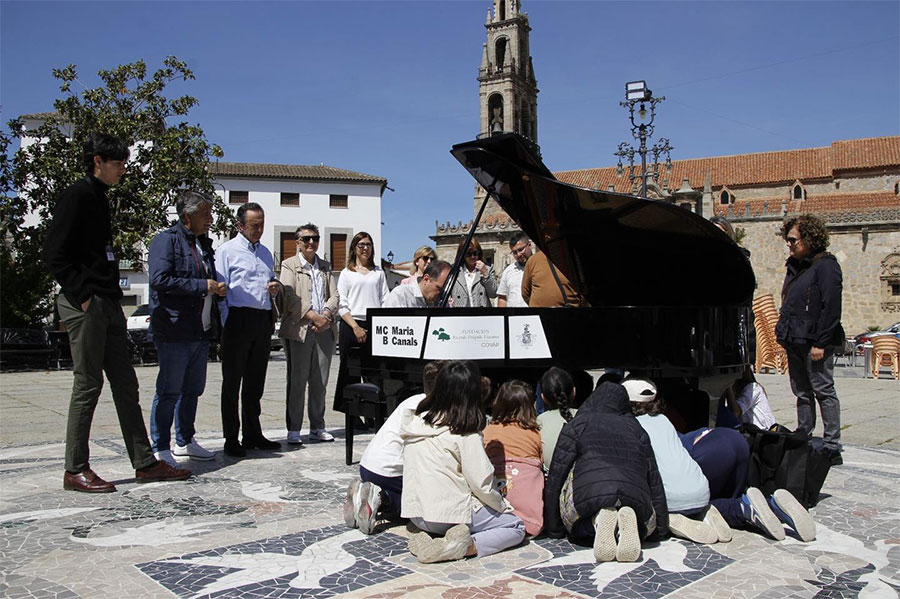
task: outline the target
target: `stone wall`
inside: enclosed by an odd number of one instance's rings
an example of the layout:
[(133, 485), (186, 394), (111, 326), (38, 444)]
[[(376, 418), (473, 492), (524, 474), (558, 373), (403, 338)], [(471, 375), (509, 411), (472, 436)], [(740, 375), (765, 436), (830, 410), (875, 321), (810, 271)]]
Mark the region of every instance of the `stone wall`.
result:
[[(830, 230), (830, 251), (837, 257), (843, 272), (842, 322), (847, 335), (852, 337), (872, 326), (883, 328), (899, 320), (900, 313), (882, 310), (882, 262), (890, 254), (900, 252), (900, 230), (869, 230), (866, 244), (863, 250), (863, 234), (859, 228), (844, 230)], [(775, 298), (776, 306), (780, 306), (780, 292), (784, 276), (784, 263), (788, 256), (787, 246), (779, 235), (781, 218), (772, 218), (767, 220), (733, 221), (734, 226), (745, 229), (746, 235), (742, 245), (751, 251), (751, 261), (757, 280), (757, 295), (771, 293)]]

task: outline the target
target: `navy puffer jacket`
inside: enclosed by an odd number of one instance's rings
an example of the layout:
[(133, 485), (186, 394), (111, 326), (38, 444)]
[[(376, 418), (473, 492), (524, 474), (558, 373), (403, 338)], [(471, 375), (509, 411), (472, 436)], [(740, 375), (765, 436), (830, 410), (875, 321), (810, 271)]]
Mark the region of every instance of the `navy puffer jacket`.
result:
[(574, 506), (580, 518), (592, 518), (602, 508), (632, 507), (636, 514), (642, 539), (648, 535), (647, 523), (655, 516), (656, 534), (661, 537), (668, 534), (668, 511), (663, 484), (659, 473), (649, 437), (632, 413), (627, 391), (618, 383), (605, 383), (598, 387), (579, 409), (576, 415), (562, 430), (553, 455), (544, 494), (545, 532), (551, 536), (564, 536), (566, 531), (561, 518), (559, 500), (564, 483), (573, 467)]

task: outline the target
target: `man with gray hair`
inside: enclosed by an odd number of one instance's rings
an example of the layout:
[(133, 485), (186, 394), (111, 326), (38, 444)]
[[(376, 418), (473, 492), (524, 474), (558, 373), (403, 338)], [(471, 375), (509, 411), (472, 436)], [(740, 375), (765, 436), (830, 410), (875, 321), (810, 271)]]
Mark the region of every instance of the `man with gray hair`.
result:
[[(194, 191), (183, 191), (175, 204), (179, 221), (155, 237), (149, 246), (150, 306), (150, 334), (157, 350), (159, 366), (155, 395), (151, 406), (150, 433), (153, 450), (157, 459), (176, 464), (176, 456), (200, 460), (212, 460), (215, 454), (199, 445), (194, 438), (198, 397), (204, 392), (210, 339), (218, 336), (219, 323), (216, 296), (225, 296), (226, 284), (216, 280), (214, 254), (208, 233), (212, 222), (212, 203), (209, 197)], [(176, 446), (171, 447), (171, 430), (174, 421)]]

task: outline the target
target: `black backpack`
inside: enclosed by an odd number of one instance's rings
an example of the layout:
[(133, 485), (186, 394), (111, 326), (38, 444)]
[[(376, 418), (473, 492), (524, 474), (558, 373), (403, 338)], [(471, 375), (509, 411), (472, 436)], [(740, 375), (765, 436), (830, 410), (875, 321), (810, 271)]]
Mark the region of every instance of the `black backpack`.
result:
[(767, 496), (780, 488), (788, 490), (804, 507), (809, 508), (817, 503), (821, 489), (831, 466), (830, 460), (813, 446), (806, 431), (802, 429), (793, 431), (777, 424), (770, 430), (764, 430), (752, 424), (744, 423), (739, 430), (750, 445), (750, 457), (748, 465), (747, 485), (758, 488)]

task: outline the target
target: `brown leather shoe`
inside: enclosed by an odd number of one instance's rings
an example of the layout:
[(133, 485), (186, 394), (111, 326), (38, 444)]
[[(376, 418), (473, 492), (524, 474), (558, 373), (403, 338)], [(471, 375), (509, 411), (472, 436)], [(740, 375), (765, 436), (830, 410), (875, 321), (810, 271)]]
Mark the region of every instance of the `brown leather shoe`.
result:
[(191, 471), (186, 469), (176, 468), (163, 461), (158, 461), (154, 464), (136, 471), (136, 482), (141, 483), (163, 481), (183, 480), (191, 476)]
[(97, 475), (89, 467), (82, 472), (74, 474), (66, 471), (64, 477), (63, 486), (65, 490), (71, 490), (88, 493), (108, 493), (116, 491), (116, 487), (111, 483), (104, 480)]

